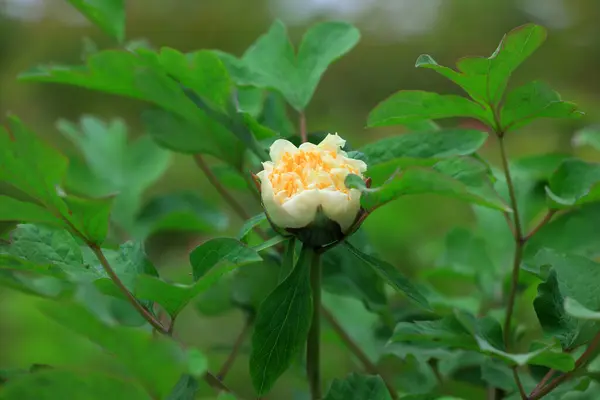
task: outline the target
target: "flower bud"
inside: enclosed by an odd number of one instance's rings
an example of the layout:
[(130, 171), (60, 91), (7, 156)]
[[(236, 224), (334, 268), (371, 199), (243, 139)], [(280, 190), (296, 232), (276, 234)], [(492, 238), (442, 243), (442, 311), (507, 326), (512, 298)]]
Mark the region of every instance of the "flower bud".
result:
[[(360, 191), (356, 189), (348, 189), (344, 182), (348, 174), (362, 175), (368, 167), (363, 161), (351, 158), (341, 149), (346, 141), (337, 135), (329, 134), (320, 144), (304, 143), (298, 147), (283, 139), (275, 140), (270, 149), (271, 161), (263, 163), (264, 170), (256, 174), (260, 180), (262, 202), (270, 221), (275, 225), (297, 235), (303, 241), (312, 241), (311, 245), (317, 246), (327, 244), (322, 242), (338, 240), (352, 227), (360, 211)], [(301, 228), (309, 228), (312, 233), (307, 235)]]

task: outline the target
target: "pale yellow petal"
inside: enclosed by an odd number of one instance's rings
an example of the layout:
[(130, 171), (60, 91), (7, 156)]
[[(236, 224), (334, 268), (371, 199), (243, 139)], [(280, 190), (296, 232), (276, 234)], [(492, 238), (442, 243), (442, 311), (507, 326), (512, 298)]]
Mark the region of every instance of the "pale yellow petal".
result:
[(354, 189), (351, 190), (349, 195), (338, 191), (325, 190), (320, 191), (321, 205), (326, 216), (330, 219), (338, 223), (343, 233), (347, 232), (354, 222), (360, 209), (360, 191)]
[(337, 151), (344, 147), (346, 140), (342, 139), (337, 133), (333, 135), (329, 133), (318, 146), (324, 150), (333, 151)]
[(297, 152), (298, 148), (292, 143), (287, 140), (283, 139), (278, 139), (271, 145), (270, 150), (270, 154), (271, 160), (275, 163), (279, 162), (284, 154), (287, 153), (293, 154)]

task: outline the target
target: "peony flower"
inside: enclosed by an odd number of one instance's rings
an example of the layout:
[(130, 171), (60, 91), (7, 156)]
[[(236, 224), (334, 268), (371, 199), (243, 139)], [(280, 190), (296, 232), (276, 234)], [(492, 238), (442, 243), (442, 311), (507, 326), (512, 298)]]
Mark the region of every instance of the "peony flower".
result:
[(278, 227), (293, 230), (306, 227), (318, 221), (322, 222), (322, 217), (337, 224), (341, 233), (346, 233), (353, 225), (360, 210), (360, 190), (348, 189), (343, 182), (348, 174), (362, 175), (368, 167), (363, 161), (351, 158), (341, 149), (346, 141), (337, 135), (329, 134), (320, 144), (304, 143), (298, 148), (289, 141), (281, 139), (275, 141), (270, 148), (271, 161), (263, 163), (264, 170), (256, 174), (260, 180), (261, 194), (264, 208), (271, 222)]

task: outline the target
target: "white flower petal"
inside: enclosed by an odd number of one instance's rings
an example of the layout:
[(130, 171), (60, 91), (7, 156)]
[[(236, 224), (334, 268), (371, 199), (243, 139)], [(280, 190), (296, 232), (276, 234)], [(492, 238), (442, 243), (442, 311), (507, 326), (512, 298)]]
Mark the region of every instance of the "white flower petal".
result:
[(319, 150), (319, 147), (316, 145), (312, 143), (308, 142), (303, 142), (299, 147), (300, 150), (306, 151)]
[(306, 226), (315, 220), (317, 210), (321, 199), (319, 192), (317, 189), (303, 191), (297, 194), (284, 203), (283, 207), (286, 213), (290, 215), (290, 220), (287, 225), (283, 226), (290, 228), (301, 228)]
[(361, 172), (359, 173), (364, 173), (367, 169), (367, 165), (364, 161), (350, 158), (346, 158), (346, 163), (352, 167), (357, 169)]
[(270, 180), (268, 179), (269, 175), (266, 171), (260, 171), (257, 175), (261, 180), (261, 195), (264, 208), (270, 219), (275, 225), (282, 227), (287, 227), (289, 223), (293, 223), (293, 219), (285, 210), (275, 196)]
[(346, 141), (336, 134), (335, 135), (329, 134), (325, 137), (319, 145), (320, 149), (331, 151), (337, 151), (344, 147)]
[(320, 190), (321, 205), (326, 216), (340, 225), (341, 230), (345, 233), (353, 224), (360, 209), (360, 191), (353, 189), (350, 192), (349, 196), (343, 192), (328, 190)]
[(273, 163), (276, 163), (280, 161), (284, 153), (288, 153), (293, 154), (297, 152), (298, 148), (292, 143), (287, 140), (283, 139), (279, 139), (274, 141), (270, 148), (270, 156)]

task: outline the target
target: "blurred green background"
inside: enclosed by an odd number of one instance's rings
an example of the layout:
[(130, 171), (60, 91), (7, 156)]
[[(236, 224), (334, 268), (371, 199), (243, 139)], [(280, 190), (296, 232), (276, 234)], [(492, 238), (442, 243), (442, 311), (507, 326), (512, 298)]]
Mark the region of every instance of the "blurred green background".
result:
[[(582, 120), (543, 120), (511, 134), (507, 140), (511, 157), (544, 152), (572, 152), (571, 137), (579, 129), (599, 120), (600, 90), (600, 2), (596, 0), (206, 0), (133, 0), (127, 2), (127, 39), (145, 39), (155, 47), (168, 46), (184, 52), (203, 48), (218, 49), (239, 55), (279, 17), (288, 25), (296, 44), (308, 25), (326, 19), (350, 20), (360, 28), (363, 37), (355, 49), (336, 63), (326, 73), (307, 112), (308, 130), (338, 132), (356, 148), (386, 135), (402, 133), (401, 127), (365, 129), (367, 113), (380, 101), (399, 89), (416, 89), (461, 94), (457, 87), (432, 71), (413, 68), (419, 54), (429, 53), (442, 65), (453, 65), (457, 58), (467, 55), (490, 56), (505, 32), (530, 21), (543, 25), (550, 31), (546, 44), (513, 76), (511, 87), (536, 78), (546, 81), (566, 100), (577, 102), (586, 115)], [(40, 63), (81, 64), (87, 37), (104, 49), (115, 45), (66, 3), (59, 0), (0, 0), (0, 114), (14, 113), (39, 134), (73, 155), (74, 149), (56, 130), (55, 123), (60, 117), (75, 121), (83, 114), (124, 118), (134, 136), (143, 135), (139, 114), (147, 105), (135, 101), (66, 86), (17, 82), (16, 75)], [(459, 202), (431, 196), (407, 197), (375, 212), (364, 226), (380, 254), (409, 274), (432, 265), (441, 252), (446, 232), (457, 226), (469, 226), (473, 219), (471, 208)], [(62, 350), (66, 345), (94, 351), (65, 329), (44, 319), (35, 309), (36, 300), (2, 288), (0, 302), (0, 366), (26, 366), (34, 362), (52, 364), (73, 361)], [(199, 316), (191, 306), (180, 318), (175, 335), (183, 341), (209, 351), (212, 367), (220, 366), (243, 323), (242, 313), (234, 310), (217, 317)], [(205, 238), (171, 234), (154, 237), (148, 245), (149, 254), (166, 276), (185, 277), (189, 270), (187, 252)], [(220, 200), (188, 156), (174, 155), (169, 170), (147, 195), (165, 193), (178, 189), (193, 189), (218, 206)], [(355, 366), (350, 355), (331, 332), (325, 331), (324, 378), (340, 377)], [(338, 298), (330, 298), (351, 310), (347, 323), (358, 334), (370, 335), (369, 313), (356, 314), (357, 305)], [(238, 361), (227, 381), (242, 393), (251, 393), (245, 354)], [(290, 398), (289, 379), (279, 382), (269, 399)], [(483, 149), (483, 155), (497, 165), (498, 155), (495, 141), (491, 138)], [(232, 213), (228, 233), (236, 233), (242, 222)], [(596, 157), (591, 150), (577, 150), (579, 156), (589, 159)], [(247, 207), (253, 213), (259, 211), (248, 196)], [(468, 121), (443, 121), (447, 124), (474, 125)]]

